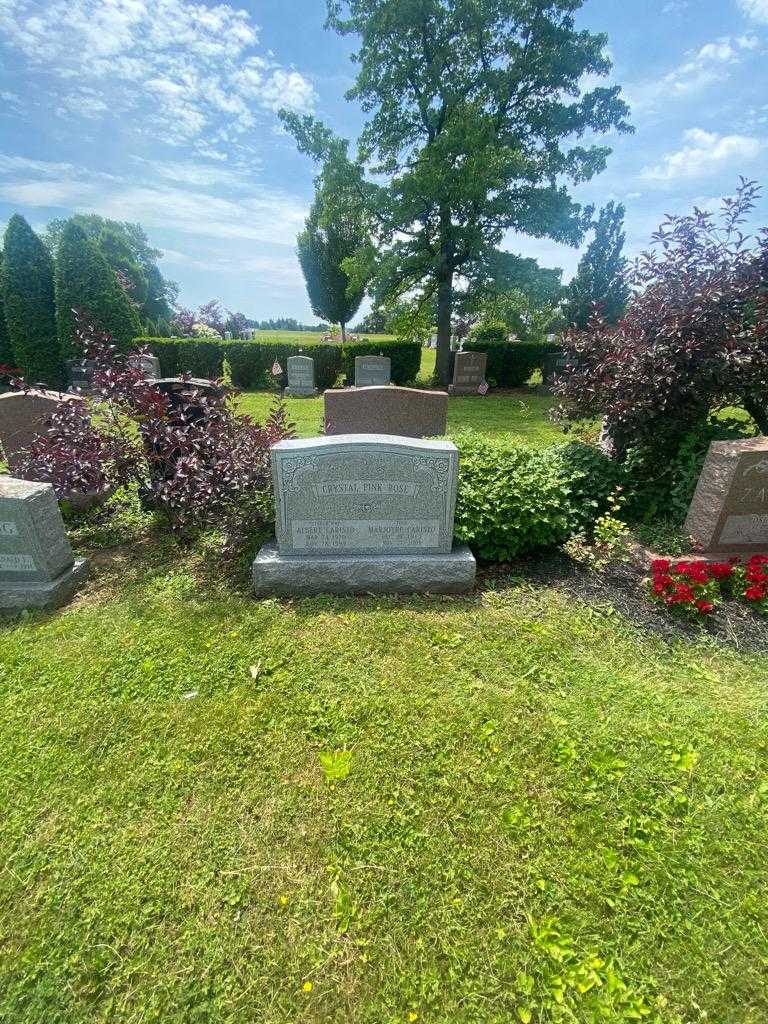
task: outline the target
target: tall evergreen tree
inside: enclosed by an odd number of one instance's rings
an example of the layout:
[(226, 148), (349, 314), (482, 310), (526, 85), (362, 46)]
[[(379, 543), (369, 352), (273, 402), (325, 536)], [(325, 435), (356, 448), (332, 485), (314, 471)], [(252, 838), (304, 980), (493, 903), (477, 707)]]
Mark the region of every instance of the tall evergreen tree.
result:
[(99, 329), (110, 334), (120, 350), (128, 351), (134, 338), (141, 334), (141, 324), (136, 310), (106, 259), (77, 223), (70, 221), (63, 230), (57, 252), (55, 282), (56, 304), (56, 319), (61, 350), (64, 358), (73, 358), (79, 355), (74, 346), (74, 309), (80, 309), (91, 318)]
[(630, 291), (627, 279), (627, 261), (623, 256), (625, 237), (623, 226), (625, 206), (610, 201), (600, 212), (595, 228), (595, 234), (579, 263), (576, 274), (568, 287), (568, 299), (565, 315), (568, 322), (583, 330), (587, 325), (596, 307), (605, 321), (613, 325), (622, 317), (629, 298)]
[(10, 340), (4, 308), (4, 302), (2, 294), (3, 260), (2, 252), (0, 252), (0, 365), (8, 366), (14, 368), (16, 366), (13, 351)]
[(323, 176), (344, 186), (332, 198), (356, 195), (367, 215), (376, 244), (364, 256), (374, 274), (374, 300), (418, 293), (437, 299), (437, 370), (441, 384), (449, 381), (451, 321), (457, 280), (489, 248), (497, 248), (507, 229), (579, 245), (592, 215), (570, 199), (568, 184), (586, 181), (604, 169), (610, 149), (582, 142), (583, 136), (630, 129), (618, 86), (591, 88), (586, 82), (611, 70), (606, 36), (576, 27), (575, 19), (581, 0), (328, 0), (328, 25), (340, 34), (357, 37), (355, 84), (346, 96), (359, 102), (369, 118), (359, 137), (356, 160), (348, 157), (348, 144), (312, 117), (281, 111), (280, 116), (303, 150), (324, 163)]
[(323, 190), (319, 188), (303, 232), (297, 236), (298, 257), (304, 276), (312, 311), (319, 317), (341, 325), (342, 340), (346, 340), (346, 326), (358, 310), (365, 291), (363, 284), (350, 287), (350, 279), (342, 265), (343, 260), (354, 256), (368, 240), (359, 219), (352, 210), (338, 211), (330, 219), (325, 206)]
[(8, 333), (15, 363), (30, 384), (42, 383), (56, 387), (60, 386), (65, 378), (56, 333), (53, 269), (51, 257), (40, 239), (21, 215), (15, 214), (9, 219), (4, 238), (4, 251), (2, 267), (2, 294)]

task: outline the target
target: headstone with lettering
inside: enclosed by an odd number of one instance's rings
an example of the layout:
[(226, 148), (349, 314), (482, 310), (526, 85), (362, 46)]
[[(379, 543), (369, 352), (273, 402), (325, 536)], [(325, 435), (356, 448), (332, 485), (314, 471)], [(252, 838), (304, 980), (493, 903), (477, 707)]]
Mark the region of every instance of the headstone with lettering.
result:
[(258, 596), (324, 593), (461, 592), (472, 588), (476, 569), (474, 557), (465, 545), (453, 545), (453, 526), (458, 470), (458, 449), (450, 442), (420, 440), (390, 435), (350, 434), (327, 437), (282, 441), (272, 447), (271, 456), (276, 508), (276, 540), (263, 546), (253, 564), (253, 584)]
[(7, 612), (30, 608), (55, 608), (69, 600), (87, 576), (88, 564), (84, 558), (75, 559), (64, 529), (62, 517), (51, 485), (0, 476), (0, 611)]
[(554, 351), (546, 354), (543, 359), (542, 366), (542, 387), (548, 391), (551, 391), (556, 377), (562, 375), (565, 370), (567, 363), (565, 354), (561, 351)]
[(448, 396), (445, 391), (412, 389), (393, 386), (381, 386), (355, 389), (327, 389), (324, 394), (325, 420), (325, 435), (356, 433), (388, 434), (410, 437), (438, 436), (446, 432)]
[(315, 386), (314, 369), (314, 359), (305, 355), (290, 356), (287, 361), (287, 376), (288, 380), (286, 394), (292, 397), (313, 397), (317, 395), (317, 390)]
[(161, 378), (160, 358), (147, 353), (134, 353), (128, 357), (128, 366), (142, 371), (146, 379), (153, 380), (157, 380)]
[(355, 387), (380, 386), (390, 385), (391, 380), (391, 362), (390, 357), (365, 355), (355, 357)]
[(460, 351), (455, 354), (454, 360), (453, 383), (449, 387), (449, 394), (454, 395), (484, 395), (487, 391), (485, 376), (487, 361), (487, 354), (483, 352)]
[(717, 441), (711, 443), (684, 526), (685, 532), (692, 537), (698, 548), (707, 553), (768, 553), (768, 437), (761, 436), (737, 441)]
[(87, 359), (79, 359), (75, 360), (66, 360), (66, 366), (67, 372), (70, 382), (70, 390), (80, 392), (84, 394), (90, 394), (93, 388), (93, 375), (96, 368), (96, 361)]

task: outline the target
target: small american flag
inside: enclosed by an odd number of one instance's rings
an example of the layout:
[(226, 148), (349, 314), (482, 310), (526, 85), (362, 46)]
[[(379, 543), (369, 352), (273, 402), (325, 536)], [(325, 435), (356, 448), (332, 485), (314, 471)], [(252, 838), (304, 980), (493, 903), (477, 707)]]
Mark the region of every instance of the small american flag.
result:
[(487, 381), (483, 381), (478, 387), (478, 393), (481, 395), (486, 395), (489, 389), (489, 385), (488, 385)]
[(280, 364), (278, 360), (275, 360), (272, 366), (271, 372), (273, 376), (278, 376), (282, 375), (282, 369)]

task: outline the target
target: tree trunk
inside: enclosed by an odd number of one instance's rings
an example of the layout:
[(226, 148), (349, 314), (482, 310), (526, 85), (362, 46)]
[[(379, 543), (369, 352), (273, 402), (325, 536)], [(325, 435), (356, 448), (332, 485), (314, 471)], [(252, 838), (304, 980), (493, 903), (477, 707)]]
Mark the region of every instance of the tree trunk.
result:
[(346, 343), (346, 336), (345, 323), (341, 322), (340, 325), (342, 343)]
[(768, 435), (768, 408), (764, 402), (759, 399), (754, 395), (745, 395), (743, 401), (744, 408), (754, 420), (759, 430), (762, 435)]
[(450, 384), (450, 357), (451, 325), (453, 294), (453, 277), (454, 273), (452, 244), (450, 238), (450, 228), (451, 224), (450, 211), (444, 208), (440, 213), (441, 241), (440, 260), (437, 275), (437, 336), (436, 373), (439, 384), (444, 387)]

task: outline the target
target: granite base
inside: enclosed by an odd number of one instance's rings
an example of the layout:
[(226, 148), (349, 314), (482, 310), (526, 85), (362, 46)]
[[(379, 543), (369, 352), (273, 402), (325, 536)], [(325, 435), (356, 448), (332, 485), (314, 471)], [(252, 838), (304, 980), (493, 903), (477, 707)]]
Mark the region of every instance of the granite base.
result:
[(0, 580), (0, 613), (9, 613), (27, 609), (43, 609), (48, 610), (60, 607), (69, 601), (87, 578), (89, 569), (89, 561), (84, 558), (77, 558), (72, 566), (54, 580), (45, 582), (33, 581), (8, 582)]
[(456, 545), (449, 554), (425, 555), (304, 555), (280, 554), (276, 541), (263, 545), (253, 563), (252, 576), (256, 596), (297, 596), (327, 593), (337, 594), (376, 593), (462, 593), (472, 590), (476, 573), (476, 561), (466, 545)]

